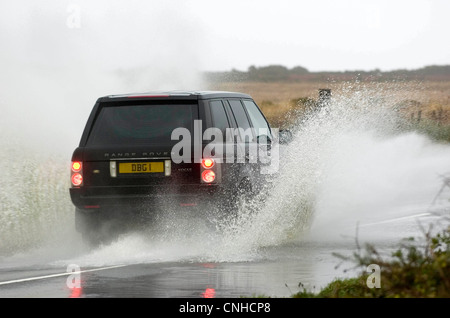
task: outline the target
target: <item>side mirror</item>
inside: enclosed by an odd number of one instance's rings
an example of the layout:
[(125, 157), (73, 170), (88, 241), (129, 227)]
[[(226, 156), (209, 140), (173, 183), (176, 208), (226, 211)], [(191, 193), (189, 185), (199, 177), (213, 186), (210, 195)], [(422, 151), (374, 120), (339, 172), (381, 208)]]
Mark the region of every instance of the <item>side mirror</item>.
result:
[(279, 143), (282, 144), (286, 144), (290, 143), (293, 139), (293, 135), (291, 131), (286, 129), (284, 130), (280, 130), (278, 134)]

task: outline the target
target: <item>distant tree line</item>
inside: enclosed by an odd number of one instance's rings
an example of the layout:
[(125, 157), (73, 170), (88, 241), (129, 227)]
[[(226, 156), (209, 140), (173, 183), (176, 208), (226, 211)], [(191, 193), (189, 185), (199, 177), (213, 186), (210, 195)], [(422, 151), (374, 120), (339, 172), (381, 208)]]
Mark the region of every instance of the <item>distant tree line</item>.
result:
[(271, 65), (258, 67), (251, 65), (246, 72), (233, 69), (231, 71), (217, 72), (205, 72), (204, 75), (206, 80), (213, 83), (241, 81), (275, 82), (284, 81), (313, 81), (336, 80), (384, 81), (391, 80), (427, 80), (446, 81), (450, 80), (450, 65), (441, 66), (437, 65), (428, 66), (414, 70), (410, 70), (402, 69), (390, 71), (382, 71), (378, 69), (367, 71), (359, 70), (339, 72), (309, 72), (306, 68), (299, 66), (288, 68), (282, 65)]

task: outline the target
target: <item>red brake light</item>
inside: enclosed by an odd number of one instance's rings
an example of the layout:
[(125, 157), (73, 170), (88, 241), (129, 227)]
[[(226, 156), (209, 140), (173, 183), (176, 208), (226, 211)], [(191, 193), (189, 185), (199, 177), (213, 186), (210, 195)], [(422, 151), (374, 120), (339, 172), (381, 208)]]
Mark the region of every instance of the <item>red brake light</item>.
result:
[(74, 173), (71, 178), (71, 183), (72, 181), (73, 186), (80, 186), (82, 183), (83, 182), (83, 178), (81, 174), (79, 173)]
[(214, 159), (210, 158), (206, 158), (202, 159), (202, 164), (203, 168), (208, 169), (213, 167), (215, 162), (214, 163)]
[(80, 172), (82, 168), (82, 163), (78, 161), (74, 161), (73, 163), (72, 161), (72, 171), (75, 172)]
[(215, 175), (214, 171), (210, 170), (205, 170), (202, 174), (202, 180), (206, 183), (210, 183), (214, 181), (215, 179)]

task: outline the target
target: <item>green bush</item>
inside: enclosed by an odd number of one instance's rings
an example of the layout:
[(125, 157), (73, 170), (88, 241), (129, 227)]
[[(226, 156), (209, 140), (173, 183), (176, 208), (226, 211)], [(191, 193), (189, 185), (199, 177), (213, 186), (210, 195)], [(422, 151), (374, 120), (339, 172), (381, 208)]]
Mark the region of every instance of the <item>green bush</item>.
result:
[[(373, 245), (367, 244), (364, 250), (359, 249), (350, 257), (335, 255), (346, 261), (350, 261), (358, 267), (362, 267), (364, 272), (357, 277), (349, 279), (339, 279), (332, 282), (318, 293), (313, 293), (305, 289), (292, 297), (299, 298), (310, 298), (314, 297), (325, 298), (369, 298), (445, 298), (450, 297), (450, 226), (435, 235), (431, 236), (429, 231), (424, 235), (424, 239), (420, 241), (413, 238), (405, 239), (399, 248), (387, 259), (383, 258)], [(378, 264), (381, 269), (380, 274), (381, 288), (369, 288), (366, 283), (369, 274), (365, 272), (368, 264)]]
[(420, 122), (413, 126), (417, 131), (423, 133), (427, 135), (434, 140), (439, 141), (450, 142), (450, 125), (442, 125), (434, 121), (428, 120), (423, 120)]

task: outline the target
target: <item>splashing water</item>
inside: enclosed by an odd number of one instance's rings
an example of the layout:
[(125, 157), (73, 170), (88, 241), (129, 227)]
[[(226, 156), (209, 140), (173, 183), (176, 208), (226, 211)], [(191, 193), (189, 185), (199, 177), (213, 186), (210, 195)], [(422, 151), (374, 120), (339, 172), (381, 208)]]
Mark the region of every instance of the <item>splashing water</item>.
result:
[[(244, 254), (265, 246), (272, 246), (303, 239), (330, 240), (340, 239), (342, 235), (354, 235), (356, 224), (383, 221), (402, 216), (426, 212), (442, 185), (442, 176), (450, 172), (450, 146), (433, 143), (428, 137), (412, 132), (404, 133), (405, 123), (395, 106), (403, 96), (390, 95), (388, 99), (383, 98), (383, 90), (359, 87), (353, 93), (347, 88), (333, 98), (332, 102), (319, 109), (300, 118), (294, 127), (294, 139), (281, 155), (281, 167), (273, 188), (256, 213), (243, 210), (239, 218), (225, 229), (224, 253), (240, 251)], [(445, 207), (449, 207), (448, 196), (443, 199)], [(253, 204), (258, 205), (258, 197)], [(383, 233), (386, 237), (391, 233)]]
[[(55, 245), (66, 253), (66, 257), (78, 257), (74, 261), (81, 265), (101, 265), (134, 262), (176, 261), (189, 260), (223, 262), (259, 259), (261, 248), (306, 240), (334, 240), (344, 234), (354, 234), (355, 225), (386, 220), (416, 213), (426, 212), (442, 185), (441, 176), (450, 173), (450, 145), (434, 143), (424, 135), (402, 130), (404, 122), (394, 106), (403, 96), (391, 95), (381, 98), (385, 91), (361, 87), (344, 88), (333, 96), (330, 104), (298, 116), (293, 126), (294, 140), (280, 152), (280, 169), (268, 189), (268, 194), (262, 194), (243, 207), (236, 218), (220, 225), (220, 231), (215, 231), (198, 220), (180, 219), (176, 211), (169, 212), (164, 220), (146, 232), (126, 234), (111, 244), (77, 256), (72, 253), (79, 239), (73, 229), (73, 209), (69, 203), (67, 168), (64, 160), (50, 162), (51, 172), (37, 164), (46, 160), (28, 158), (25, 171), (5, 156), (0, 159), (12, 168), (6, 178), (11, 187), (6, 188), (3, 182), (1, 192), (0, 229), (2, 234), (0, 253), (18, 253), (32, 249), (42, 254), (46, 247), (54, 251)], [(449, 205), (448, 193), (442, 193), (441, 202), (447, 209)]]

